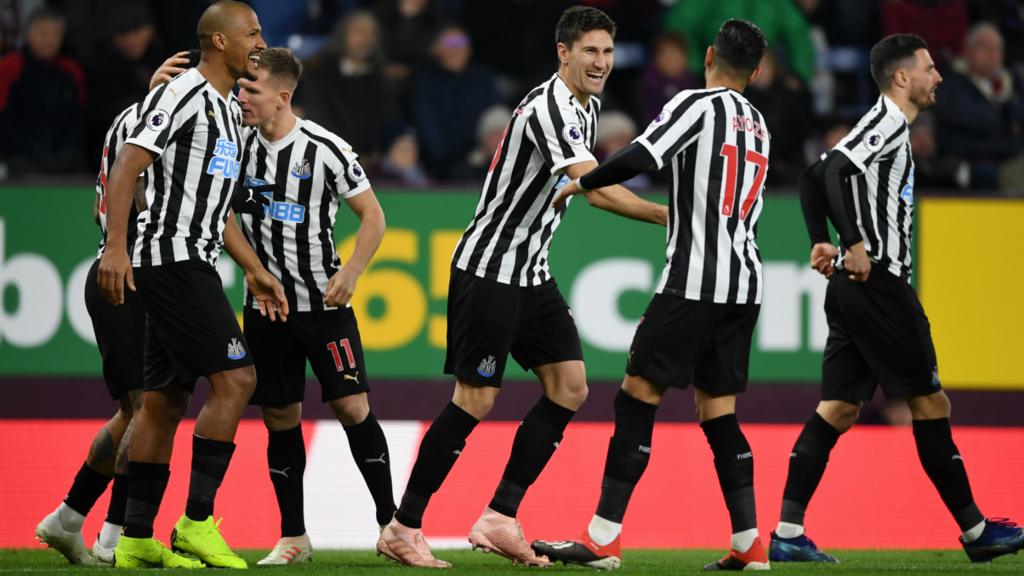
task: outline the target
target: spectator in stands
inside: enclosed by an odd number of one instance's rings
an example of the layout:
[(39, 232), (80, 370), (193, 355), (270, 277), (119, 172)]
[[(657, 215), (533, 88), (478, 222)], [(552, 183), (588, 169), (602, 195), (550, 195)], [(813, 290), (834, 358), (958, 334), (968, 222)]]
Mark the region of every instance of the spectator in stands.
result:
[(784, 48), (789, 66), (804, 83), (809, 83), (814, 71), (814, 52), (808, 24), (804, 16), (792, 0), (759, 0), (755, 2), (747, 0), (691, 0), (677, 2), (667, 13), (665, 23), (666, 28), (683, 34), (692, 46), (689, 56), (691, 72), (702, 75), (706, 47), (712, 44), (721, 24), (732, 17), (754, 21), (765, 34), (769, 46), (777, 49)]
[(868, 51), (880, 38), (880, 13), (882, 0), (796, 0), (797, 4), (804, 13), (810, 25), (821, 29), (830, 46), (857, 47)]
[[(618, 151), (630, 145), (639, 134), (637, 124), (626, 114), (617, 110), (611, 110), (602, 113), (598, 121), (594, 155), (598, 161), (602, 162)], [(622, 185), (633, 190), (648, 189), (651, 185), (651, 178), (647, 173), (643, 172), (628, 180), (622, 181)]]
[(109, 15), (106, 24), (110, 26), (111, 32), (94, 65), (88, 69), (88, 81), (90, 101), (87, 157), (99, 157), (102, 145), (102, 139), (108, 126), (118, 113), (133, 103), (142, 100), (148, 92), (150, 77), (163, 61), (166, 52), (158, 41), (150, 12), (143, 2), (123, 5), (119, 10)]
[(419, 188), (427, 186), (430, 182), (419, 163), (419, 149), (415, 135), (409, 131), (401, 134), (393, 140), (388, 148), (388, 152), (381, 163), (379, 173), (382, 179), (392, 180), (404, 185)]
[(645, 67), (639, 84), (640, 120), (645, 123), (652, 121), (658, 114), (666, 103), (680, 91), (703, 87), (698, 77), (689, 71), (689, 52), (686, 39), (678, 33), (665, 31), (656, 36), (652, 44), (652, 51), (650, 59)]
[(774, 50), (769, 49), (761, 60), (761, 74), (751, 82), (744, 94), (749, 101), (761, 112), (771, 135), (771, 168), (768, 172), (767, 183), (772, 186), (783, 185), (796, 185), (798, 176), (806, 164), (805, 153), (805, 143), (814, 131), (813, 117), (809, 112), (812, 105), (810, 94), (802, 82), (781, 65)]
[(402, 80), (409, 77), (412, 71), (429, 60), (431, 46), (442, 25), (444, 16), (439, 6), (432, 0), (381, 0), (375, 5), (374, 12), (384, 33), (383, 45), (387, 61), (386, 75), (393, 80)]
[(960, 52), (969, 23), (966, 0), (886, 0), (882, 7), (882, 36), (898, 33), (916, 33), (928, 43), (930, 52), (944, 73), (946, 64)]
[(360, 159), (365, 167), (372, 168), (382, 154), (382, 143), (399, 131), (393, 90), (383, 74), (384, 63), (380, 47), (378, 27), (374, 17), (369, 11), (357, 10), (341, 20), (325, 49), (308, 62), (303, 78), (303, 84), (295, 95), (297, 105), (307, 118), (340, 135), (360, 152)]
[(489, 70), (471, 61), (472, 51), (469, 37), (463, 28), (450, 24), (441, 30), (434, 42), (432, 53), (435, 60), (416, 73), (412, 90), (413, 117), (424, 165), (428, 174), (435, 179), (447, 179), (476, 144), (476, 123), (487, 108), (499, 102), (495, 79)]
[(971, 164), (971, 186), (993, 190), (999, 186), (1001, 164), (1018, 156), (1022, 151), (1022, 128), (1024, 124), (1024, 102), (1018, 85), (1003, 64), (1003, 38), (997, 27), (984, 21), (971, 28), (964, 42), (964, 58), (962, 63), (957, 63), (958, 70), (946, 74), (944, 82), (939, 89), (935, 110), (940, 148), (944, 154), (963, 157)]
[(935, 133), (935, 119), (930, 111), (920, 113), (910, 128), (910, 141), (914, 164), (914, 184), (915, 192), (926, 190), (950, 190), (967, 188), (970, 184), (970, 167), (963, 159), (940, 155)]
[(25, 44), (22, 50), (8, 54), (0, 62), (0, 149), (12, 173), (66, 173), (83, 170), (82, 144), (85, 124), (86, 90), (84, 76), (80, 66), (73, 60), (60, 54), (65, 32), (65, 22), (61, 14), (47, 7), (41, 7), (32, 13), (26, 26)]
[(476, 145), (463, 161), (450, 178), (455, 181), (471, 183), (475, 186), (480, 185), (486, 177), (495, 154), (499, 147), (505, 134), (505, 130), (513, 111), (503, 104), (497, 104), (487, 109), (480, 117), (476, 129)]

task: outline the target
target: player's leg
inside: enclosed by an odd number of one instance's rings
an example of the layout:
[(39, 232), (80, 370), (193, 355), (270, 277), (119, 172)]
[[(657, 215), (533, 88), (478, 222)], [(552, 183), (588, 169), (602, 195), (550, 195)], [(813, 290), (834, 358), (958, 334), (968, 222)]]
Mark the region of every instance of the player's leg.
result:
[(368, 397), (369, 379), (356, 318), (350, 307), (309, 314), (312, 319), (308, 327), (292, 326), (301, 330), (306, 355), (321, 385), (321, 400), (328, 403), (333, 413), (345, 430), (353, 457), (375, 504), (377, 524), (382, 527), (390, 523), (396, 510), (394, 499), (389, 448), (382, 427), (371, 411)]
[[(141, 388), (128, 391), (120, 401), (122, 413), (128, 415), (128, 422), (117, 446), (114, 462), (111, 495), (105, 520), (92, 548), (93, 557), (99, 563), (110, 565), (114, 564), (114, 550), (123, 530), (127, 500), (127, 452), (134, 425), (134, 414), (141, 409), (143, 392)], [(138, 382), (142, 382), (141, 373)]]
[(732, 530), (729, 553), (721, 559), (705, 566), (705, 570), (764, 570), (769, 568), (768, 556), (758, 536), (755, 505), (753, 453), (735, 415), (736, 395), (746, 390), (750, 349), (753, 332), (759, 313), (759, 305), (714, 304), (700, 303), (710, 308), (708, 326), (713, 334), (705, 350), (701, 353), (694, 371), (695, 399), (698, 419), (714, 457), (714, 463), (721, 490), (729, 512)]
[[(522, 420), (517, 430), (505, 469), (490, 503), (472, 527), (468, 539), (475, 549), (496, 553), (517, 563), (532, 566), (543, 566), (550, 563), (537, 555), (531, 548), (516, 517), (521, 503), (527, 491), (540, 475), (562, 440), (564, 430), (587, 396), (585, 368), (581, 360), (569, 360), (536, 365), (533, 369), (540, 380), (544, 394)], [(578, 339), (573, 329), (572, 338)]]
[(500, 388), (505, 366), (518, 320), (521, 289), (474, 276), (453, 268), (449, 287), (448, 310), (448, 335), (445, 373), (454, 374), (457, 380), (452, 401), (441, 412), (424, 435), (403, 497), (393, 520), (382, 531), (377, 547), (379, 553), (403, 564), (432, 567), (448, 567), (448, 563), (434, 558), (421, 532), (422, 518), (432, 495), (438, 490), (464, 448), (466, 440), (475, 427), (490, 412)]
[(873, 396), (876, 386), (876, 378), (863, 354), (850, 334), (845, 308), (862, 301), (862, 295), (855, 292), (852, 298), (844, 292), (844, 299), (837, 292), (838, 284), (851, 282), (837, 274), (830, 282), (827, 290), (825, 308), (829, 329), (822, 365), (822, 398), (813, 414), (805, 424), (791, 451), (779, 522), (771, 537), (769, 557), (772, 562), (837, 562), (834, 557), (819, 550), (815, 544), (805, 533), (805, 514), (811, 500), (825, 472), (830, 454), (840, 435), (847, 431), (856, 423), (863, 402)]

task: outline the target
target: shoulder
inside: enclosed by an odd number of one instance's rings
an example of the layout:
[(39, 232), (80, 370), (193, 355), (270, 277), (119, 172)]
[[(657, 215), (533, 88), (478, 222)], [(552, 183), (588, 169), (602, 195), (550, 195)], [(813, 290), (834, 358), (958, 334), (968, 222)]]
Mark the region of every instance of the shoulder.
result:
[(316, 123), (314, 121), (303, 119), (300, 129), (302, 133), (319, 147), (339, 161), (342, 161), (357, 156), (351, 145), (341, 137)]

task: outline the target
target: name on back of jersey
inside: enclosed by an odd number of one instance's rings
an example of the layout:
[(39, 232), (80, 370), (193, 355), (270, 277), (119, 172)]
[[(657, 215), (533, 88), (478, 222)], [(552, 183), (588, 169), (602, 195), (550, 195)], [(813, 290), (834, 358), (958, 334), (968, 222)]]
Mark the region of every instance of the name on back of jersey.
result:
[(221, 174), (224, 179), (235, 179), (240, 175), (241, 162), (237, 160), (238, 152), (238, 148), (237, 144), (228, 139), (222, 138), (218, 138), (214, 149), (213, 156), (209, 161), (206, 172), (211, 175)]
[(755, 137), (763, 142), (767, 142), (767, 133), (764, 129), (763, 125), (758, 121), (748, 116), (738, 114), (732, 117), (731, 127), (733, 131), (746, 132), (752, 133)]

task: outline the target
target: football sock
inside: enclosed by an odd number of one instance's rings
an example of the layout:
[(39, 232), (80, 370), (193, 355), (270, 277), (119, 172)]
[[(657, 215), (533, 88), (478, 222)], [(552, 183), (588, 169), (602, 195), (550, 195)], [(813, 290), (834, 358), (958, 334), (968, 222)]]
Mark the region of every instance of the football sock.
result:
[(465, 440), (479, 422), (476, 418), (456, 405), (450, 402), (433, 422), (421, 441), (416, 461), (411, 472), (406, 491), (395, 517), (398, 522), (412, 528), (421, 528), (423, 514), (431, 496), (437, 491), (452, 468), (465, 445)]
[(983, 520), (976, 525), (962, 532), (962, 539), (964, 543), (969, 543), (978, 539), (984, 531), (987, 522)]
[(123, 524), (114, 524), (108, 521), (105, 521), (97, 538), (101, 546), (108, 549), (114, 548), (118, 541), (123, 528)]
[(615, 540), (621, 533), (622, 524), (618, 522), (614, 522), (605, 519), (595, 514), (588, 526), (588, 534), (591, 540), (599, 546), (606, 546)]
[[(801, 527), (800, 533), (793, 536), (785, 536), (776, 530), (781, 537), (795, 537), (803, 533), (802, 529), (806, 509), (825, 471), (831, 453), (841, 433), (819, 415), (816, 411), (804, 426), (791, 452), (786, 483), (784, 488), (780, 527), (784, 524), (796, 525)], [(784, 528), (786, 533), (792, 533)]]
[(733, 534), (738, 534), (756, 528), (756, 514), (753, 481), (754, 470), (752, 453), (749, 445), (740, 428), (735, 414), (728, 414), (700, 423), (714, 456), (714, 462), (720, 485), (730, 516)]
[(926, 473), (938, 491), (941, 498), (962, 531), (966, 531), (978, 525), (984, 518), (974, 501), (963, 461), (953, 440), (948, 417), (939, 419), (913, 420), (913, 432), (920, 461)]
[(275, 493), (281, 517), (281, 537), (299, 537), (306, 532), (304, 521), (304, 502), (303, 479), (306, 462), (306, 454), (301, 424), (291, 429), (279, 431), (269, 431), (268, 438), (267, 458), (269, 474)]
[(355, 462), (362, 475), (374, 501), (376, 509), (376, 520), (379, 525), (385, 525), (390, 522), (396, 510), (393, 493), (390, 459), (387, 441), (379, 423), (371, 412), (361, 423), (352, 426), (344, 427)]
[(191, 474), (185, 514), (191, 521), (204, 521), (213, 514), (214, 501), (218, 489), (225, 475), (235, 448), (235, 443), (213, 440), (194, 435)]
[(643, 402), (637, 399), (620, 389), (614, 400), (615, 424), (613, 435), (609, 442), (602, 482), (601, 494), (595, 515), (611, 522), (621, 524), (633, 490), (645, 471), (650, 458), (653, 430), (657, 406)]
[(777, 526), (775, 532), (777, 536), (788, 539), (792, 538), (796, 538), (804, 534), (806, 529), (801, 525), (780, 521)]
[(165, 463), (146, 463), (128, 461), (127, 501), (125, 516), (124, 534), (129, 537), (136, 538), (153, 538), (153, 522), (158, 510), (169, 479), (169, 465)]
[(83, 516), (87, 515), (95, 503), (106, 489), (111, 480), (111, 477), (103, 475), (83, 463), (76, 475), (68, 494), (64, 501), (68, 506)]
[(510, 456), (498, 487), (489, 505), (491, 509), (507, 516), (515, 517), (526, 491), (535, 481), (554, 453), (562, 438), (565, 429), (575, 412), (553, 402), (545, 396), (542, 396), (522, 421), (515, 436)]
[(759, 535), (757, 528), (752, 528), (731, 535), (730, 545), (731, 549), (741, 553), (747, 552), (751, 547)]

